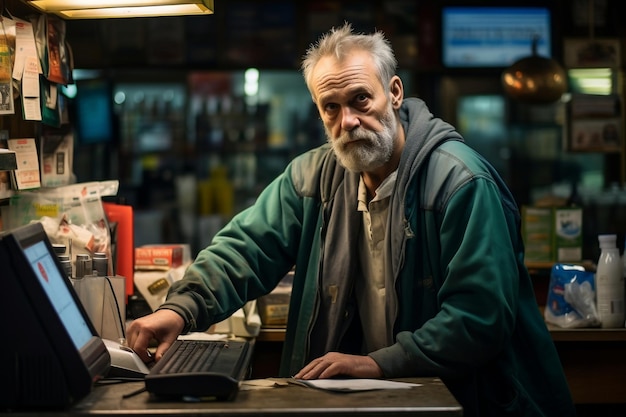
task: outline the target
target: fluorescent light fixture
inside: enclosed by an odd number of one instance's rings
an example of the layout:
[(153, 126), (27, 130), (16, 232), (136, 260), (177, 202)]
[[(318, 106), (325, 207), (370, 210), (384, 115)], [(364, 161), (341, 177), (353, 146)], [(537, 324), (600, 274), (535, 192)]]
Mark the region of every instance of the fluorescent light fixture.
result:
[(586, 94), (609, 95), (614, 91), (614, 78), (617, 76), (611, 68), (576, 68), (567, 70), (570, 81), (572, 91), (578, 93)]
[(44, 13), (56, 14), (64, 19), (95, 19), (118, 18), (145, 17), (174, 16), (209, 14), (214, 13), (214, 0), (94, 0), (90, 1), (82, 0), (22, 0), (26, 3)]

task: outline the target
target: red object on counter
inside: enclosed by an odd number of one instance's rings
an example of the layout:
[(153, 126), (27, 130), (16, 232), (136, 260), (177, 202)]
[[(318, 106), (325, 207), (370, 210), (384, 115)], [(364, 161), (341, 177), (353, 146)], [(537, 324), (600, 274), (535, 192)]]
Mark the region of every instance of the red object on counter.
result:
[(103, 207), (109, 223), (117, 223), (116, 232), (116, 238), (113, 243), (115, 246), (115, 273), (126, 278), (126, 302), (128, 302), (128, 297), (134, 293), (134, 239), (133, 210), (132, 206), (103, 202)]

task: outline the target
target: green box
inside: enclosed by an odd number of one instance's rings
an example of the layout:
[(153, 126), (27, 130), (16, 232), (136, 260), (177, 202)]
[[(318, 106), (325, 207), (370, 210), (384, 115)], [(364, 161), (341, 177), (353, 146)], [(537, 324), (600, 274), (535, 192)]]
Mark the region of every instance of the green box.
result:
[(553, 244), (554, 262), (578, 262), (582, 261), (583, 228), (583, 215), (582, 208), (578, 207), (556, 207), (554, 210), (554, 223)]
[(525, 247), (525, 262), (582, 262), (583, 220), (583, 213), (581, 207), (544, 207), (522, 206), (522, 230)]
[(553, 209), (549, 207), (540, 207), (522, 206), (522, 227), (523, 239), (525, 247), (525, 258), (526, 262), (552, 262), (554, 258), (553, 253)]

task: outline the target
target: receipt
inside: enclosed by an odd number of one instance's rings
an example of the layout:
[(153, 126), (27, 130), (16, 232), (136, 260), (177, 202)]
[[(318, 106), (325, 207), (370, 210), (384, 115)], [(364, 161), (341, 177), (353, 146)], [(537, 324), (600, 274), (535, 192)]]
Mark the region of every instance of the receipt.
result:
[(292, 378), (288, 382), (296, 384), (324, 390), (343, 392), (351, 392), (386, 389), (406, 389), (421, 386), (421, 384), (394, 381), (379, 379), (325, 379), (305, 380)]

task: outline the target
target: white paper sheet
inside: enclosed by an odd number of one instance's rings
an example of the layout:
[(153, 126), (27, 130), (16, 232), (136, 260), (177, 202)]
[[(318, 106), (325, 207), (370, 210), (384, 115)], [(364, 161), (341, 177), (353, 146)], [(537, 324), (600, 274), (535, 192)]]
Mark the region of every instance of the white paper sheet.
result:
[(393, 381), (378, 379), (320, 379), (312, 380), (290, 379), (291, 383), (302, 385), (319, 389), (343, 392), (350, 392), (374, 390), (389, 389), (406, 389), (421, 386), (421, 384)]

